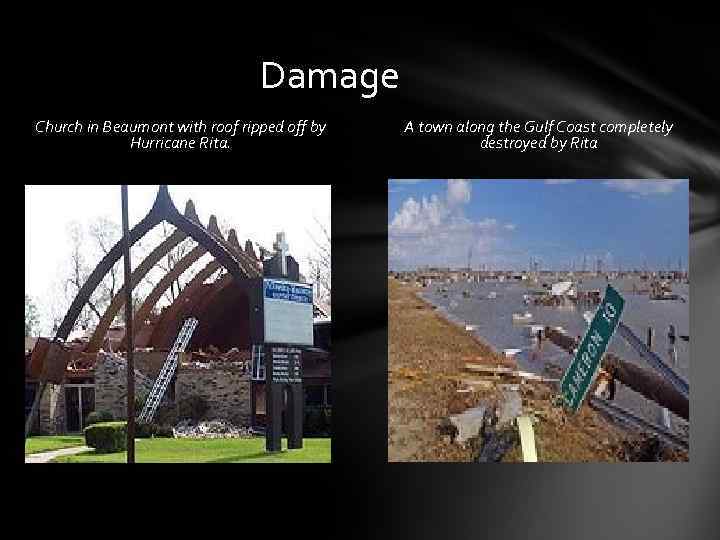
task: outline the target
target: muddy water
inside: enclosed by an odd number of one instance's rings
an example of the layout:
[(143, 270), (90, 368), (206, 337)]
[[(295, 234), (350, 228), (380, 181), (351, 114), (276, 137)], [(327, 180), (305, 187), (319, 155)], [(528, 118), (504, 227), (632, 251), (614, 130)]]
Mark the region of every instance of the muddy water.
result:
[[(422, 292), (422, 296), (437, 307), (450, 319), (462, 325), (473, 325), (477, 336), (498, 351), (509, 348), (522, 349), (516, 358), (521, 369), (542, 373), (546, 362), (553, 362), (565, 369), (573, 358), (568, 353), (551, 343), (544, 341), (540, 349), (531, 334), (529, 324), (561, 326), (571, 335), (582, 336), (588, 326), (582, 316), (585, 311), (595, 312), (595, 306), (552, 307), (528, 305), (523, 304), (523, 294), (543, 289), (533, 284), (527, 285), (523, 282), (504, 283), (485, 282), (475, 283), (433, 284)], [(678, 335), (689, 335), (689, 289), (687, 284), (672, 284), (673, 293), (683, 296), (687, 301), (651, 301), (647, 295), (633, 294), (633, 283), (639, 287), (647, 287), (647, 282), (628, 280), (609, 281), (622, 294), (626, 302), (621, 320), (645, 341), (648, 327), (654, 327), (654, 350), (672, 366), (668, 353), (668, 326), (673, 323)], [(618, 404), (633, 410), (652, 422), (660, 422), (659, 406), (621, 385), (615, 398)], [(610, 343), (609, 350), (624, 359), (645, 367), (649, 367), (617, 333)], [(690, 382), (690, 364), (689, 343), (679, 339), (676, 342), (678, 364), (675, 370)], [(578, 285), (579, 291), (604, 289), (608, 282), (603, 279), (590, 279)], [(532, 313), (532, 320), (527, 323), (513, 323), (512, 313)], [(673, 424), (677, 427), (678, 419), (673, 417)], [(440, 288), (446, 288), (448, 292), (441, 292)]]

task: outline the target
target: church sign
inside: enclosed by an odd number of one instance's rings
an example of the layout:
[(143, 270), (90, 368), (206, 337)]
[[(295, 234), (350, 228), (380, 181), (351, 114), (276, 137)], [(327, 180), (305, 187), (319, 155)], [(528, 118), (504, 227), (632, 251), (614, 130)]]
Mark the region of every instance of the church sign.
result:
[(285, 279), (265, 278), (262, 282), (262, 325), (264, 346), (266, 407), (266, 450), (270, 452), (281, 451), (282, 419), (282, 412), (285, 408), (285, 425), (288, 442), (288, 449), (302, 448), (303, 442), (302, 438), (304, 410), (304, 395), (302, 381), (302, 347), (313, 346), (313, 291), (312, 286)]
[(270, 375), (273, 383), (280, 384), (297, 384), (302, 383), (301, 366), (301, 350), (293, 347), (274, 347), (272, 359), (272, 370)]
[(313, 291), (312, 286), (278, 279), (263, 279), (264, 342), (269, 343), (277, 343), (313, 346)]
[(263, 363), (263, 376), (259, 367), (256, 373), (257, 380), (264, 380), (266, 449), (269, 453), (281, 451), (281, 440), (284, 420), (288, 449), (303, 448), (304, 395), (302, 379), (302, 352), (304, 348), (314, 346), (313, 319), (313, 286), (300, 282), (299, 266), (293, 258), (287, 255), (288, 247), (284, 233), (279, 233), (274, 245), (275, 253), (273, 257), (263, 261), (263, 277), (248, 283), (247, 287), (250, 307), (250, 335), (252, 342), (262, 348), (262, 354), (258, 353), (257, 361)]

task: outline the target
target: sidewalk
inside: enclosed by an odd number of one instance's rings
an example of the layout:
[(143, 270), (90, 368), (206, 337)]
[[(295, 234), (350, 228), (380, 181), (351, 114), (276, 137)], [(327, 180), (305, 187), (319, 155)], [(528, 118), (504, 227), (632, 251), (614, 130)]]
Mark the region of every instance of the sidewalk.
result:
[(57, 457), (76, 454), (92, 450), (92, 448), (85, 446), (78, 447), (74, 447), (27, 455), (25, 457), (25, 463), (45, 463), (49, 462)]

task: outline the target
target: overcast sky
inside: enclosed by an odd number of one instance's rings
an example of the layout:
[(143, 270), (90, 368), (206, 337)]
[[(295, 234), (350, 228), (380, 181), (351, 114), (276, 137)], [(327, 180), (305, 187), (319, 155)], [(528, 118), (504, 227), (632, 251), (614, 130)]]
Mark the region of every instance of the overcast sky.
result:
[(420, 265), (466, 267), (469, 255), (473, 269), (484, 263), (495, 269), (527, 270), (531, 258), (539, 259), (541, 268), (561, 269), (582, 268), (583, 260), (587, 256), (587, 269), (594, 269), (597, 258), (602, 260), (604, 268), (667, 268), (676, 269), (679, 262), (687, 270), (689, 233), (689, 182), (683, 179), (673, 180), (468, 180), (389, 180), (388, 187), (389, 269), (413, 269)]
[[(226, 222), (236, 230), (242, 246), (248, 238), (271, 249), (277, 232), (285, 230), (290, 254), (298, 260), (301, 273), (308, 275), (307, 257), (313, 250), (312, 234), (319, 236), (315, 218), (325, 225), (330, 233), (331, 197), (330, 186), (209, 186), (169, 185), (170, 195), (180, 211), (184, 210), (186, 200), (192, 199), (202, 224), (206, 226), (211, 214), (215, 214), (220, 222)], [(120, 225), (121, 219), (120, 186), (25, 186), (25, 292), (37, 299), (46, 294), (57, 274), (57, 270), (68, 262), (68, 227), (74, 220), (86, 227), (98, 217), (106, 217)], [(129, 186), (129, 218), (131, 227), (143, 218), (152, 206), (159, 186)], [(87, 261), (94, 266), (98, 261)], [(133, 261), (134, 268), (141, 262)]]

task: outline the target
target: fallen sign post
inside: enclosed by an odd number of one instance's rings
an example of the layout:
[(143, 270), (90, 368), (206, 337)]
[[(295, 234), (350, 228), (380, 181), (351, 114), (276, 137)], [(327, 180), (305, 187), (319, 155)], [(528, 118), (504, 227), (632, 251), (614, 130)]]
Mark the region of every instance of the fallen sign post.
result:
[(618, 325), (624, 307), (625, 301), (612, 286), (608, 284), (603, 300), (596, 311), (595, 315), (586, 332), (569, 367), (565, 372), (560, 384), (561, 394), (567, 407), (575, 413), (579, 409), (588, 391), (598, 372), (602, 357)]
[(636, 352), (652, 366), (657, 371), (679, 392), (687, 399), (689, 398), (689, 384), (683, 379), (656, 354), (646, 345), (625, 325), (620, 323), (618, 330), (620, 334)]
[[(654, 401), (663, 407), (667, 408), (685, 420), (689, 419), (689, 401), (667, 381), (655, 372), (624, 360), (611, 353), (606, 353), (602, 359), (601, 368), (606, 370), (611, 377), (648, 399)], [(571, 352), (578, 346), (579, 340), (546, 326), (546, 333), (548, 340), (566, 351)], [(623, 326), (621, 322), (617, 331)]]

